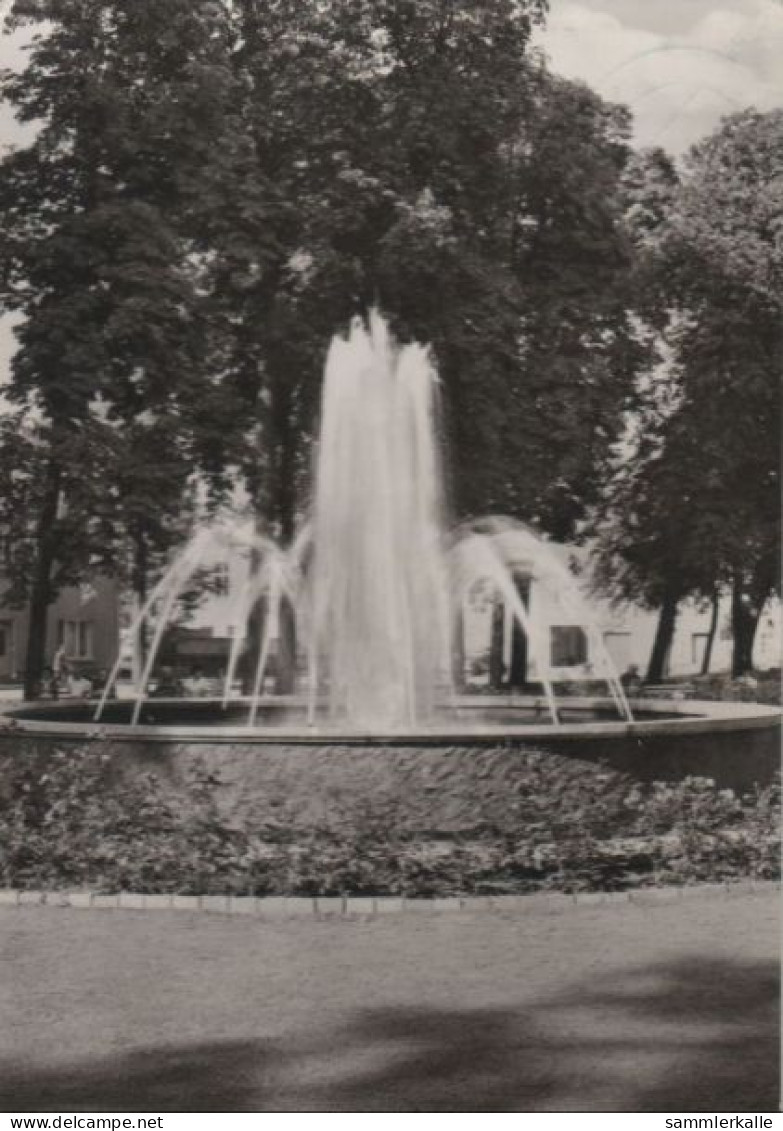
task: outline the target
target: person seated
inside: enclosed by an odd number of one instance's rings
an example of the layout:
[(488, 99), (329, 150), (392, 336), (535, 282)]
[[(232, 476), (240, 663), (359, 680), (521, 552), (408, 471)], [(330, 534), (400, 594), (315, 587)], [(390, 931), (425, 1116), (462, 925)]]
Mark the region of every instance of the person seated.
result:
[(637, 664), (630, 664), (621, 677), (621, 683), (627, 694), (637, 694), (642, 690), (643, 682)]

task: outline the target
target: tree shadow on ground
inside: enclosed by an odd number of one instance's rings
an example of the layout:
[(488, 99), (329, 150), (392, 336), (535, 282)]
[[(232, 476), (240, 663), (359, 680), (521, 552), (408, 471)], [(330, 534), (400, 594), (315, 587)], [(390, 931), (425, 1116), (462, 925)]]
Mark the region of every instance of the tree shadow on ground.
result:
[(248, 1041), (222, 1042), (153, 1047), (105, 1057), (70, 1070), (64, 1069), (51, 1072), (19, 1069), (14, 1066), (3, 1067), (0, 1088), (0, 1104), (6, 1111), (134, 1111), (155, 1114), (162, 1112), (227, 1112), (263, 1109), (263, 1081), (275, 1059), (274, 1052), (268, 1054), (263, 1042)]
[(636, 1111), (722, 1111), (777, 1112), (780, 1102), (780, 965), (772, 960), (751, 962), (691, 959), (677, 963), (634, 972), (618, 981), (610, 993), (588, 995), (581, 1000), (587, 1009), (609, 1009), (614, 1016), (630, 1015), (649, 1026), (652, 1041), (664, 1026), (677, 1034), (671, 1046), (679, 1052), (675, 1063), (658, 1079), (638, 1079)]
[(5, 1108), (11, 1111), (186, 1111), (501, 1112), (552, 1111), (699, 1112), (703, 1111), (774, 1112), (778, 1103), (777, 963), (686, 960), (677, 963), (627, 968), (618, 975), (569, 985), (561, 993), (501, 1009), (383, 1008), (347, 1013), (339, 1024), (321, 1028), (314, 1012), (312, 1028), (273, 1044), (253, 1040), (158, 1047), (108, 1057), (65, 1073), (1, 1065)]
[(688, 961), (628, 968), (587, 986), (581, 981), (523, 1008), (483, 1011), (400, 1009), (370, 1011), (355, 1020), (350, 1039), (360, 1047), (385, 1047), (388, 1061), (378, 1072), (357, 1074), (300, 1093), (301, 1110), (518, 1112), (531, 1111), (777, 1111), (779, 1098), (778, 966), (773, 962)]

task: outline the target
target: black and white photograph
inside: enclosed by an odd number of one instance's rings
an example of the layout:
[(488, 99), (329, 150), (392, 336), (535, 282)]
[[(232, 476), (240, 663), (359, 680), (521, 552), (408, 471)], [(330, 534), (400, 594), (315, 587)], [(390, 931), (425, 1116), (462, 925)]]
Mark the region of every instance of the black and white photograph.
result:
[(0, 0), (0, 1108), (8, 1128), (188, 1128), (184, 1117), (272, 1113), (516, 1113), (590, 1124), (596, 1112), (630, 1115), (629, 1127), (776, 1127), (780, 1112), (781, 382), (783, 375), (783, 0)]

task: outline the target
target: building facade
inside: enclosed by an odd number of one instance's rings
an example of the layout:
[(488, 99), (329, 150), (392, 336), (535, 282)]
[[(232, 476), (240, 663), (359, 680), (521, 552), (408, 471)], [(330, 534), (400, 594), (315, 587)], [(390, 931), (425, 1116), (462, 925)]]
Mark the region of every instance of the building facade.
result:
[[(649, 664), (658, 622), (658, 613), (630, 603), (617, 606), (592, 592), (588, 557), (583, 555), (575, 582), (586, 615), (580, 616), (536, 575), (530, 563), (521, 561), (515, 571), (517, 587), (538, 637), (535, 648), (519, 629), (507, 604), (498, 598), (491, 585), (478, 586), (468, 597), (464, 612), (465, 659), (468, 682), (510, 683), (517, 686), (540, 680), (542, 665), (553, 680), (590, 681), (601, 674), (604, 649), (619, 675), (634, 667), (643, 677)], [(700, 675), (709, 639), (712, 613), (710, 604), (684, 600), (679, 607), (672, 644), (664, 665), (664, 677), (684, 677)], [(783, 656), (783, 609), (778, 598), (769, 600), (761, 615), (754, 644), (754, 668), (759, 671), (779, 670)], [(725, 596), (720, 602), (709, 667), (711, 673), (731, 672), (733, 648), (730, 596)], [(564, 562), (576, 555), (565, 547), (559, 547)], [(499, 657), (500, 671), (492, 672), (493, 657)]]
[[(111, 579), (98, 577), (81, 586), (64, 589), (49, 609), (45, 655), (47, 664), (51, 664), (55, 654), (62, 645), (67, 662), (75, 671), (110, 668), (116, 658), (119, 646), (119, 604), (117, 583)], [(11, 608), (6, 601), (7, 586), (0, 580), (0, 682), (14, 683), (22, 680), (25, 672), (29, 616), (28, 608)]]
[[(600, 679), (604, 654), (608, 653), (619, 675), (634, 667), (643, 676), (647, 670), (657, 626), (658, 613), (630, 603), (617, 607), (593, 591), (590, 556), (587, 550), (546, 543), (547, 558), (554, 555), (561, 570), (573, 584), (576, 600), (563, 599), (563, 586), (548, 583), (545, 564), (537, 567), (535, 560), (521, 559), (511, 567), (517, 592), (537, 638), (532, 642), (515, 621), (514, 614), (490, 580), (479, 583), (466, 595), (462, 616), (464, 668), (467, 683), (522, 686), (540, 681), (543, 666), (549, 678), (567, 683)], [(234, 640), (246, 633), (241, 614), (241, 596), (248, 566), (243, 555), (215, 556), (212, 588), (205, 592), (178, 636), (176, 649), (166, 659), (186, 672), (195, 666), (215, 676), (225, 669)], [(679, 607), (674, 637), (665, 666), (666, 677), (700, 675), (713, 612), (707, 603), (684, 602)], [(783, 649), (783, 611), (777, 599), (769, 601), (761, 616), (755, 642), (754, 667), (761, 671), (780, 668)], [(710, 661), (711, 673), (730, 672), (733, 646), (729, 596), (721, 601)]]

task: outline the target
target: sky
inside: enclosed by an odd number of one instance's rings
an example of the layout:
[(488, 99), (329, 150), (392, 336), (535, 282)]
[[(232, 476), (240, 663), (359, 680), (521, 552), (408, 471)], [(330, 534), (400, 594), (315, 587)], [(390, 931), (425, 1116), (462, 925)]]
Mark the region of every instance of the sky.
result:
[[(537, 36), (537, 45), (547, 53), (553, 71), (586, 82), (605, 98), (630, 105), (635, 117), (635, 142), (641, 146), (660, 145), (675, 154), (682, 154), (692, 143), (713, 130), (724, 115), (754, 104), (761, 111), (783, 106), (783, 0), (551, 0), (547, 28)], [(25, 135), (0, 105), (0, 146), (21, 141)], [(18, 67), (23, 56), (18, 45), (4, 36), (0, 40), (0, 66)], [(14, 344), (7, 320), (0, 322), (0, 375), (4, 371)], [(0, 12), (7, 8), (7, 0), (0, 0)]]
[(547, 29), (537, 40), (549, 57), (551, 68), (567, 77), (582, 80), (607, 99), (629, 104), (635, 116), (635, 139), (638, 145), (659, 145), (678, 155), (716, 126), (722, 116), (754, 104), (761, 111), (783, 106), (783, 0), (551, 0)]

